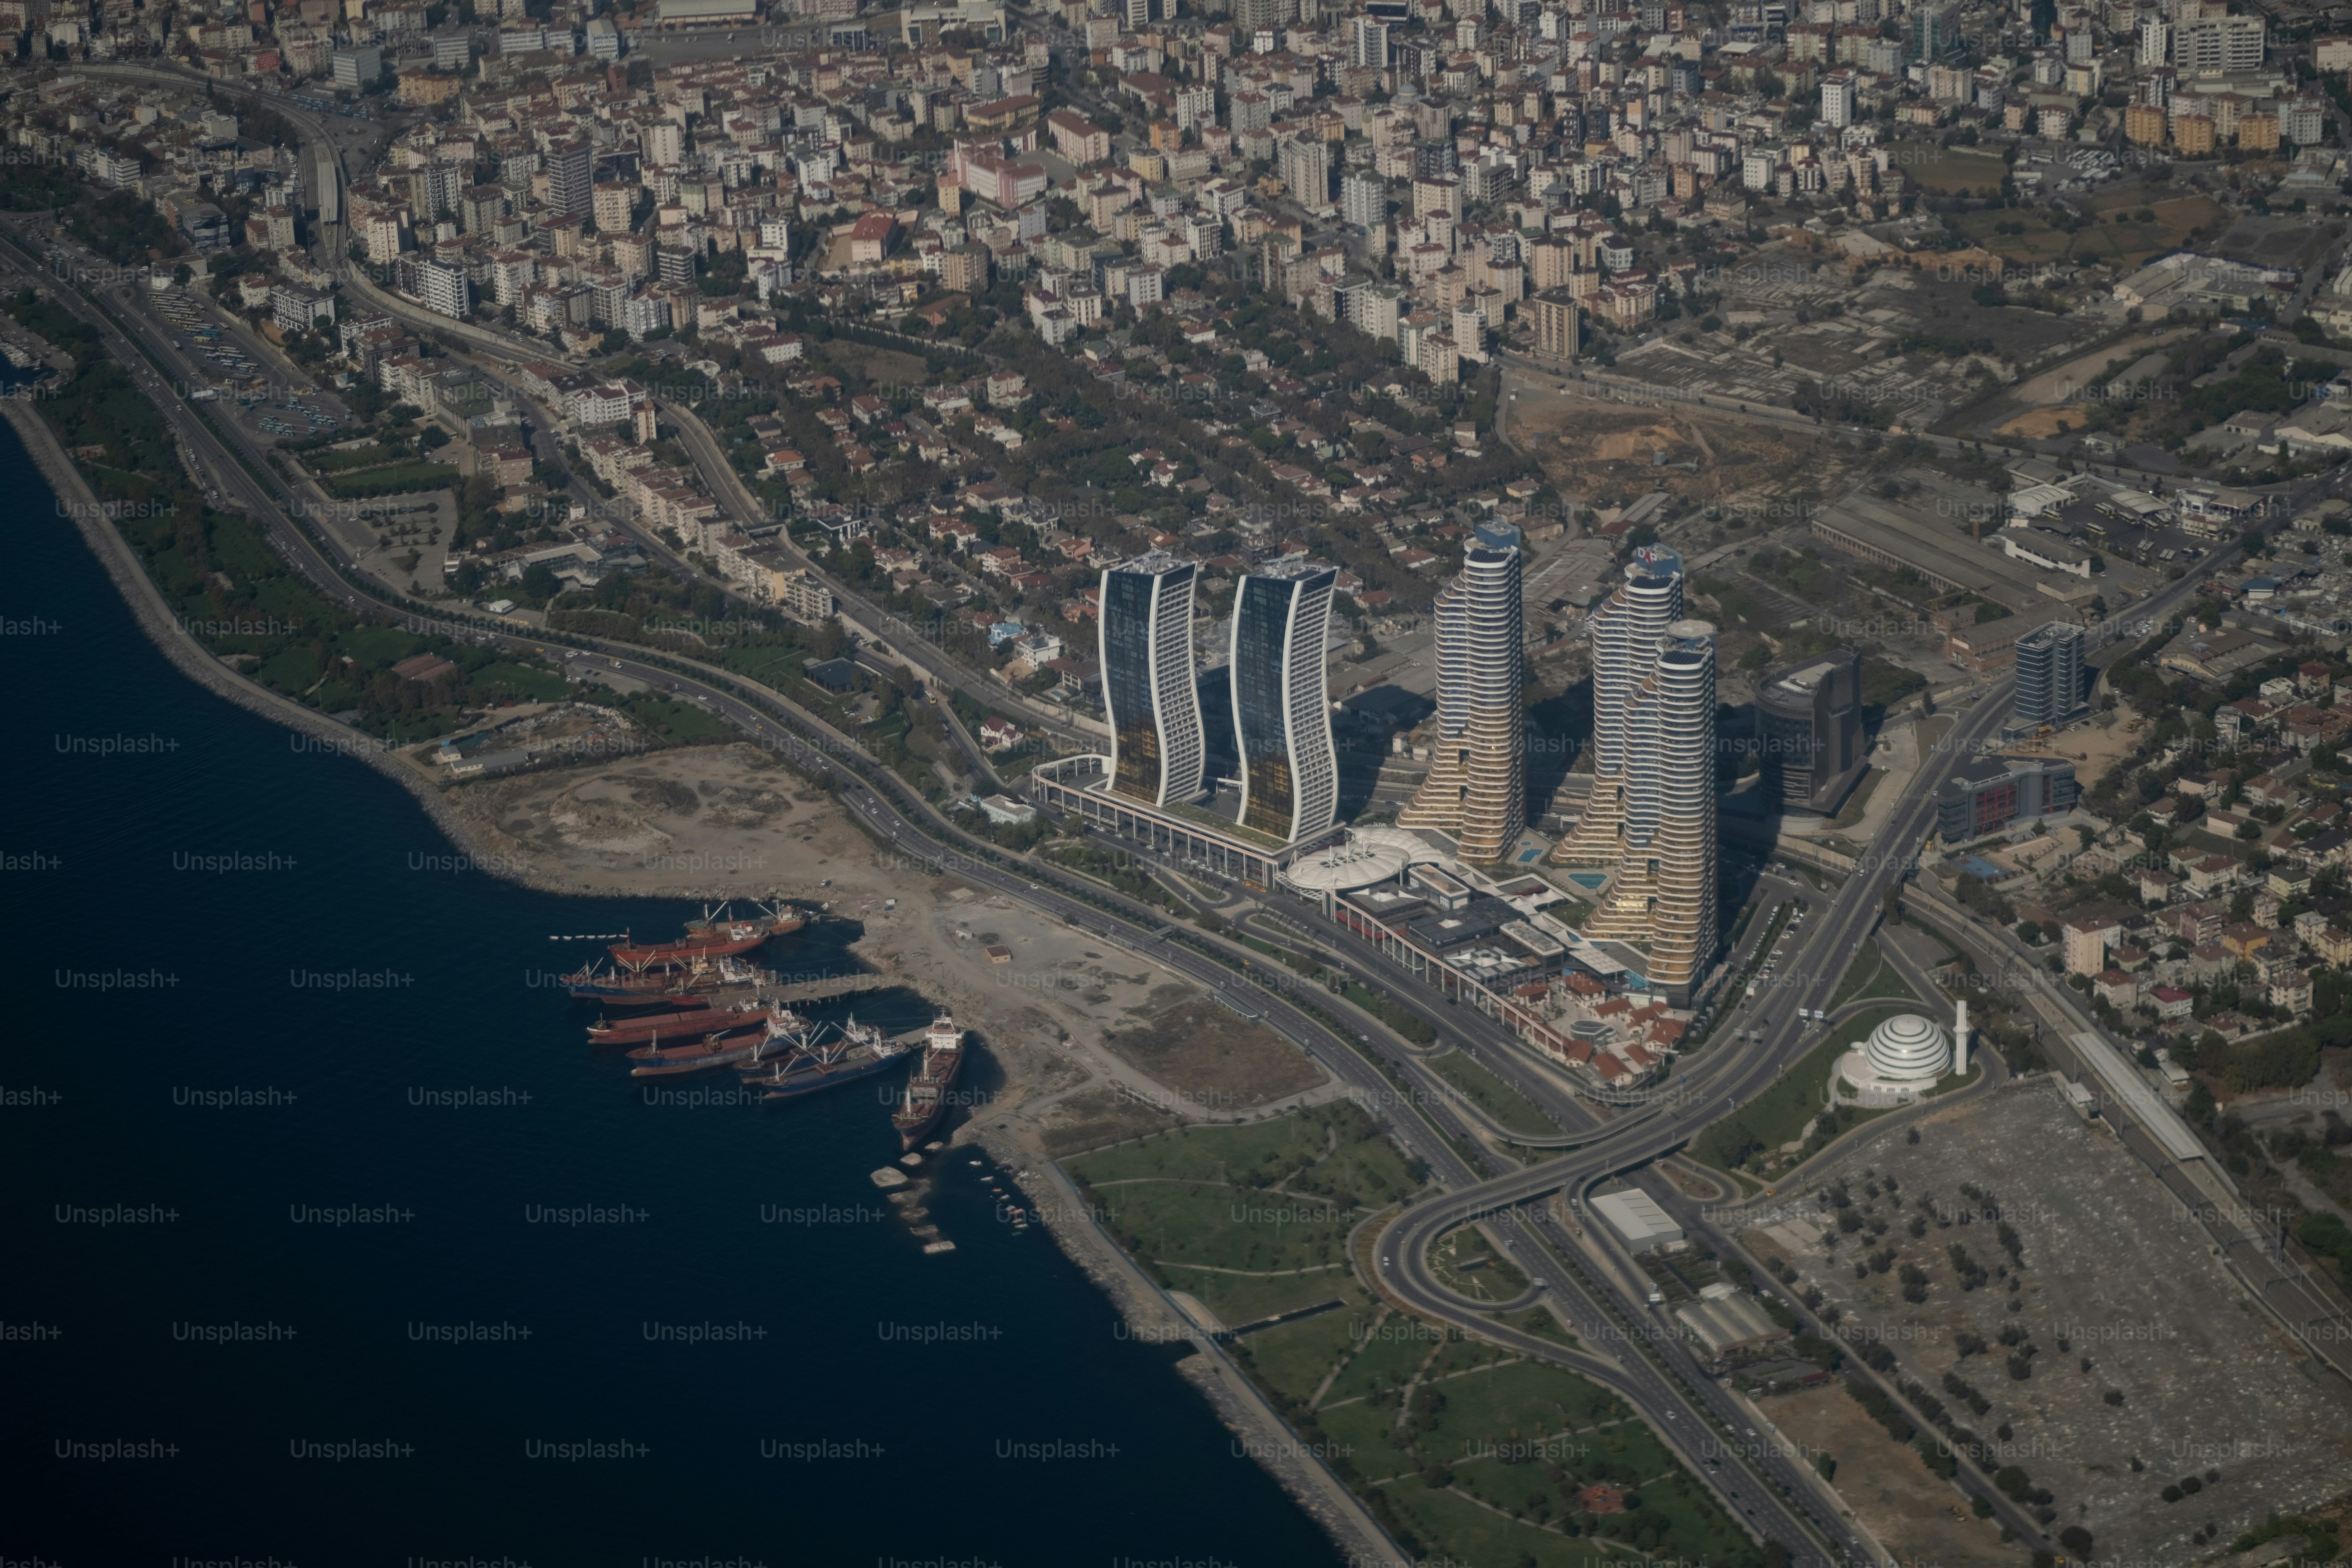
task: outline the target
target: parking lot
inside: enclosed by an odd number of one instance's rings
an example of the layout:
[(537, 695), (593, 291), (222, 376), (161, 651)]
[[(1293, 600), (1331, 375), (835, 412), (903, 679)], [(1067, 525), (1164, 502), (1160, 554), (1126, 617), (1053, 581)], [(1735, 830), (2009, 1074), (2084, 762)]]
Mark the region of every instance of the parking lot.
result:
[(210, 363), (224, 379), (221, 386), (199, 390), (194, 395), (201, 401), (205, 389), (233, 399), (261, 433), (284, 439), (301, 440), (342, 427), (343, 415), (324, 395), (313, 389), (301, 390), (268, 381), (265, 371), (203, 304), (177, 287), (152, 296), (151, 308), (186, 340), (183, 352)]

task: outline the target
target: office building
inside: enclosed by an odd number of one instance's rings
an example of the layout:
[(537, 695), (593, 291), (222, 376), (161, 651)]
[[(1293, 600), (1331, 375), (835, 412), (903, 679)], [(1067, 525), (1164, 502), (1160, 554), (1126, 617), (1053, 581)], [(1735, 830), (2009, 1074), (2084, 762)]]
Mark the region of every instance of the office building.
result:
[(1333, 826), (1338, 816), (1338, 772), (1326, 674), (1326, 650), (1338, 572), (1329, 566), (1246, 575), (1239, 583), (1231, 626), (1230, 680), (1233, 720), (1242, 789), (1240, 825), (1292, 843)]
[(338, 90), (361, 91), (379, 79), (383, 71), (382, 49), (374, 45), (335, 49), (331, 56), (331, 80)]
[(1482, 529), (1480, 540), (1465, 554), (1463, 570), (1435, 600), (1438, 707), (1430, 773), (1398, 817), (1399, 826), (1434, 829), (1454, 837), (1464, 860), (1493, 863), (1510, 852), (1526, 826), (1523, 669), (1522, 563), (1519, 550), (1510, 543), (1489, 543)]
[(1192, 609), (1197, 567), (1155, 553), (1103, 573), (1100, 587), (1098, 650), (1104, 699), (1113, 739), (1109, 767), (1111, 790), (1158, 807), (1192, 802), (1202, 790), (1205, 750), (1192, 656)]
[(1767, 785), (1783, 811), (1835, 812), (1867, 766), (1860, 694), (1860, 656), (1856, 650), (1843, 649), (1767, 674), (1756, 689), (1752, 742)]
[(2016, 679), (2013, 730), (2020, 733), (2066, 723), (2082, 707), (2083, 672), (2083, 629), (2078, 626), (2053, 621), (2019, 638), (2015, 647)]
[(2073, 763), (2047, 759), (1982, 756), (1962, 762), (1953, 769), (1937, 793), (1937, 835), (1947, 846), (2004, 832), (2014, 822), (2063, 815), (2074, 807), (2080, 793)]
[(1961, 46), (1958, 33), (1959, 7), (1956, 0), (1930, 0), (1913, 8), (1906, 42), (1909, 62), (1937, 62)]

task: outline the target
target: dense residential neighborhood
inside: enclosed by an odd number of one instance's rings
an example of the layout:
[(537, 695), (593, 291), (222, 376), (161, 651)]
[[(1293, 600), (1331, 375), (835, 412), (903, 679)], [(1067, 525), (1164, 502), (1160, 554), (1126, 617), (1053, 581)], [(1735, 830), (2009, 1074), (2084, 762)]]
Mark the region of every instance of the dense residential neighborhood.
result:
[[(0, 0), (0, 355), (12, 426), (192, 649), (182, 666), (380, 764), (486, 844), (701, 864), (694, 835), (779, 827), (775, 933), (828, 920), (921, 942), (875, 989), (968, 962), (1002, 1011), (952, 1148), (1011, 1184), (1052, 1162), (1116, 1290), (1164, 1313), (1214, 1408), (1332, 1537), (1452, 1565), (2259, 1563), (2335, 1555), (2342, 1456), (2221, 1430), (2213, 1466), (2151, 1462), (2178, 1431), (2253, 1409), (2334, 1431), (2351, 1299), (2352, 703), (2352, 2), (2263, 0)], [(870, 1182), (911, 1226), (926, 1200), (934, 1114)], [(2194, 1326), (2137, 1362), (2093, 1321), (2137, 1312)], [(1297, 1225), (1181, 1211), (1184, 1199), (1336, 1203)], [(569, 994), (616, 1011), (646, 983), (583, 970)], [(863, 1074), (905, 1045), (856, 1033)]]

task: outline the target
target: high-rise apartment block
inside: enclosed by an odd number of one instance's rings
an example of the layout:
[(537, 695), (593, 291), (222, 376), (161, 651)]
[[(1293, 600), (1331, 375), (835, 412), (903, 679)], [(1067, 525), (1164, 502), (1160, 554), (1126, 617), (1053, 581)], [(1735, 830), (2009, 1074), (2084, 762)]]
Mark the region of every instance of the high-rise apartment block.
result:
[(2079, 626), (2052, 622), (2019, 638), (2015, 646), (2016, 679), (2013, 728), (2023, 732), (2064, 723), (2081, 708), (2084, 660), (2083, 630)]
[(1396, 820), (1401, 826), (1435, 829), (1454, 838), (1463, 860), (1497, 862), (1513, 848), (1526, 826), (1522, 563), (1517, 546), (1482, 540), (1467, 551), (1462, 572), (1435, 600), (1438, 707), (1430, 773)]
[(547, 158), (548, 206), (553, 214), (588, 216), (593, 211), (593, 153), (584, 141), (560, 143), (551, 149)]
[(1709, 623), (1682, 618), (1683, 578), (1679, 558), (1671, 551), (1653, 547), (1637, 552), (1627, 577), (1593, 618), (1594, 778), (1586, 810), (1554, 854), (1562, 863), (1606, 867), (1611, 874), (1601, 908), (1583, 926), (1586, 936), (1645, 943), (1649, 949), (1648, 984), (1676, 1001), (1686, 1001), (1715, 950), (1717, 936), (1717, 863), (1715, 629)]
[(2264, 56), (2266, 24), (2260, 16), (2219, 16), (2181, 22), (2174, 33), (2174, 64), (2181, 75), (2206, 76), (2247, 74), (2261, 70)]
[(1843, 129), (1854, 123), (1858, 92), (1857, 79), (1852, 71), (1839, 70), (1824, 74), (1821, 85), (1821, 112), (1822, 124), (1832, 129)]
[(1318, 210), (1328, 205), (1330, 195), (1330, 156), (1328, 144), (1319, 140), (1291, 138), (1279, 143), (1279, 174), (1290, 195), (1311, 210)]

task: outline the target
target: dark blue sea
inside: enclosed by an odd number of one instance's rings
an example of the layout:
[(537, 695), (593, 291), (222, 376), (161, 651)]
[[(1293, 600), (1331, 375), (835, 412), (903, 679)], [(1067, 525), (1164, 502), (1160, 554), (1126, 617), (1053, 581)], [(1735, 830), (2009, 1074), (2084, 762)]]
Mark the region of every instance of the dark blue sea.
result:
[[(676, 934), (689, 905), (543, 897), (447, 864), (453, 851), (400, 786), (191, 685), (150, 645), (4, 425), (0, 491), (13, 497), (12, 568), (0, 582), (9, 719), (4, 920), (13, 1016), (0, 1075), (0, 1458), (16, 1500), (0, 1512), (0, 1559), (64, 1563), (512, 1564), (1107, 1564), (1122, 1558), (1287, 1568), (1338, 1561), (1320, 1531), (1245, 1458), (1160, 1349), (1123, 1337), (1106, 1301), (1040, 1229), (1018, 1234), (1000, 1218), (992, 1170), (958, 1154), (940, 1169), (930, 1215), (957, 1250), (928, 1257), (867, 1178), (898, 1152), (875, 1080), (779, 1108), (647, 1103), (623, 1063), (583, 1044), (584, 1010), (542, 982), (601, 949), (551, 933)], [(786, 970), (839, 968), (854, 929), (824, 924), (773, 945), (765, 960)], [(858, 999), (859, 1016), (899, 1029), (927, 1021), (923, 999), (899, 992)], [(664, 1087), (731, 1087), (726, 1072)]]

